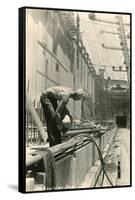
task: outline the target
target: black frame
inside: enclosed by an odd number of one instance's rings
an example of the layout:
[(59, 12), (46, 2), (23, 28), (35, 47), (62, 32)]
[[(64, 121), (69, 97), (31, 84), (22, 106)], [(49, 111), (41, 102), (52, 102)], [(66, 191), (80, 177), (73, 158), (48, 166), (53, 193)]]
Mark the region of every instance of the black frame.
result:
[[(18, 53), (19, 51), (19, 67), (18, 74), (19, 78), (18, 85), (18, 90), (19, 98), (18, 96), (19, 105), (19, 109), (18, 107), (19, 113), (19, 139), (18, 143), (19, 157), (18, 156), (19, 163), (18, 168), (19, 172), (18, 177), (18, 188), (19, 192), (25, 193), (54, 192), (64, 191), (81, 190), (101, 189), (131, 187), (132, 185), (132, 107), (131, 109), (132, 101), (132, 13), (123, 12), (119, 12), (111, 11), (113, 12), (107, 11), (83, 10), (58, 8), (34, 7), (22, 7), (18, 9), (19, 13), (19, 21), (19, 48)], [(130, 135), (130, 185), (119, 186), (111, 187), (86, 188), (72, 189), (52, 190), (50, 191), (38, 191), (26, 192), (25, 175), (26, 170), (25, 169), (25, 157), (26, 153), (25, 144), (25, 130), (26, 110), (25, 108), (26, 104), (26, 97), (25, 93), (26, 89), (26, 82), (25, 78), (26, 72), (26, 9), (33, 9), (58, 10), (65, 11), (84, 12), (112, 14), (119, 14), (130, 15), (130, 61), (131, 65), (130, 70), (130, 78), (131, 82), (130, 87)]]

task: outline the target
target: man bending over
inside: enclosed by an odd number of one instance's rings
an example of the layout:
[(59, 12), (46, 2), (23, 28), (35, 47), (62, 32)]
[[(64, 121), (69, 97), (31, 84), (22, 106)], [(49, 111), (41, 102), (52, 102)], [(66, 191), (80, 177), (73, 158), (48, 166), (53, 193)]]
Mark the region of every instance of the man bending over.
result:
[(85, 94), (83, 90), (81, 89), (74, 91), (71, 88), (60, 86), (49, 87), (45, 92), (43, 92), (40, 98), (41, 103), (43, 110), (43, 112), (46, 122), (48, 136), (49, 144), (50, 147), (61, 143), (61, 132), (64, 131), (64, 127), (62, 121), (64, 121), (67, 116), (69, 116), (70, 120), (66, 122), (67, 129), (72, 121), (72, 117), (66, 106), (69, 100), (69, 98), (72, 98), (74, 100), (83, 100)]

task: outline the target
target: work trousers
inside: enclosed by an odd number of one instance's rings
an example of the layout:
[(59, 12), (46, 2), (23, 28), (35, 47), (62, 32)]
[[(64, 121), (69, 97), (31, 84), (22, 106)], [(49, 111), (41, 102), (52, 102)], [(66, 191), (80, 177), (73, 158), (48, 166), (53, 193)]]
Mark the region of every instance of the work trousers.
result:
[(40, 98), (41, 104), (43, 109), (43, 113), (45, 118), (47, 129), (49, 144), (50, 147), (61, 143), (61, 133), (57, 127), (56, 121), (55, 120), (53, 116), (54, 116), (54, 113), (58, 105), (57, 106), (57, 102), (56, 100), (52, 98), (48, 98), (47, 95), (43, 94), (42, 94)]

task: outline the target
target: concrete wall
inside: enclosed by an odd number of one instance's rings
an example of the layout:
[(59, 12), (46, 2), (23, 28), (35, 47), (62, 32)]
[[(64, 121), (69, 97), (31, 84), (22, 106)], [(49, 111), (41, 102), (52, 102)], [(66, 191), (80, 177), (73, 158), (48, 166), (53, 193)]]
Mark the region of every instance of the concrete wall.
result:
[[(92, 166), (96, 166), (97, 162), (95, 161), (99, 160), (98, 152), (96, 147), (94, 143), (90, 143), (86, 145), (77, 150), (72, 153), (70, 153), (64, 157), (59, 159), (55, 161), (56, 167), (56, 189), (72, 189), (81, 187), (81, 184), (84, 183), (87, 174), (90, 173), (90, 170), (93, 170)], [(27, 191), (40, 191), (45, 190), (46, 174), (45, 172), (40, 169), (42, 171), (40, 172), (37, 171), (34, 177), (31, 176), (26, 178)], [(96, 142), (102, 152), (104, 153), (103, 151), (107, 145), (110, 141), (110, 140), (115, 134), (117, 130), (115, 127), (113, 130), (108, 131), (108, 133), (103, 135), (103, 136), (96, 140)], [(83, 187), (87, 187), (84, 184)]]
[[(57, 186), (59, 189), (62, 188), (75, 188), (79, 187), (80, 183), (83, 181), (85, 176), (90, 169), (94, 164), (95, 161), (99, 160), (98, 152), (96, 146), (92, 143), (90, 143), (83, 147), (78, 150), (71, 155), (69, 155), (58, 161), (56, 161), (56, 166), (57, 182)], [(110, 140), (111, 137), (115, 130), (111, 130), (100, 138), (96, 140), (97, 145), (98, 145), (102, 152)]]

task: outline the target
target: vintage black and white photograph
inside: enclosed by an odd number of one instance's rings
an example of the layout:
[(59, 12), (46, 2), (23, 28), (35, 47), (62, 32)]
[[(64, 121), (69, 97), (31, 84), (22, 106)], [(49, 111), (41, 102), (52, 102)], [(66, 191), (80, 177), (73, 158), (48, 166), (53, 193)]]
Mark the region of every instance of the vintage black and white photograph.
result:
[(131, 52), (131, 14), (127, 13), (94, 11), (39, 8), (22, 8), (26, 11), (24, 12), (25, 28), (25, 78), (25, 96), (24, 142), (24, 161), (25, 165), (24, 172), (25, 192), (55, 191), (81, 189), (111, 188), (116, 187), (131, 186), (131, 100), (130, 98), (131, 72), (130, 56)]

